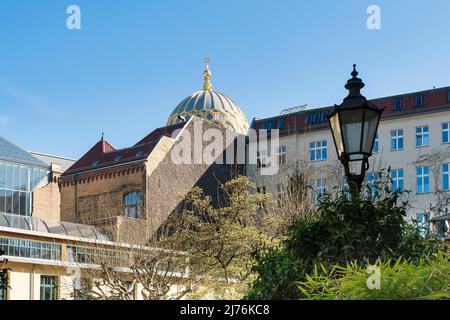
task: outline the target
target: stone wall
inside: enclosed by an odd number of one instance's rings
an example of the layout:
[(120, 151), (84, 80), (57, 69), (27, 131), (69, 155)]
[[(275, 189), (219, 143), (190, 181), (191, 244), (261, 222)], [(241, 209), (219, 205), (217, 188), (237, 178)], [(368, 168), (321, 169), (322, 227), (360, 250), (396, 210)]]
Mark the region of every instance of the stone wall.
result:
[(58, 184), (54, 182), (51, 182), (46, 185), (41, 187), (37, 187), (32, 194), (32, 213), (33, 217), (40, 218), (47, 221), (60, 221), (60, 217), (61, 201), (60, 192)]
[[(183, 203), (182, 195), (192, 187), (198, 186), (204, 189), (205, 193), (209, 194), (213, 196), (217, 193), (218, 181), (223, 181), (228, 180), (235, 166), (223, 164), (209, 164), (205, 163), (197, 164), (175, 164), (172, 158), (172, 151), (178, 144), (183, 143), (182, 138), (178, 137), (173, 146), (166, 154), (164, 158), (154, 170), (149, 173), (147, 180), (147, 207), (149, 228), (155, 231), (167, 218), (172, 213)], [(182, 132), (180, 134), (186, 137), (190, 136), (191, 154), (193, 158), (194, 148), (194, 131), (199, 129), (200, 125), (202, 134), (206, 129), (218, 129), (225, 138), (226, 132), (237, 138), (237, 134), (229, 131), (222, 127), (198, 118), (192, 118), (184, 128), (186, 135)], [(218, 150), (217, 158), (224, 157), (224, 148)], [(201, 141), (201, 147), (204, 151), (204, 147), (210, 143)]]
[[(115, 234), (113, 238), (135, 243), (127, 238), (138, 238), (145, 241), (145, 236), (150, 237), (172, 212), (176, 210), (182, 202), (182, 194), (194, 186), (204, 187), (205, 192), (214, 196), (217, 191), (218, 181), (226, 181), (236, 166), (225, 165), (212, 163), (184, 164), (175, 164), (172, 158), (172, 151), (178, 144), (183, 143), (183, 138), (179, 136), (170, 138), (163, 136), (144, 163), (132, 165), (126, 164), (116, 168), (106, 168), (95, 172), (79, 174), (75, 177), (76, 183), (72, 182), (66, 176), (61, 182), (61, 217), (63, 221), (91, 224), (120, 233), (132, 233), (131, 235), (121, 234)], [(142, 221), (136, 221), (126, 218), (117, 218), (123, 214), (123, 196), (128, 192), (137, 189), (141, 190), (143, 203)], [(204, 131), (208, 129), (216, 129), (225, 137), (226, 133), (234, 139), (237, 134), (202, 119), (194, 117), (186, 125), (183, 132), (190, 136), (191, 158), (194, 153), (194, 131), (202, 136)], [(224, 145), (212, 153), (218, 158), (224, 157)], [(211, 142), (203, 142), (200, 138), (200, 151)]]

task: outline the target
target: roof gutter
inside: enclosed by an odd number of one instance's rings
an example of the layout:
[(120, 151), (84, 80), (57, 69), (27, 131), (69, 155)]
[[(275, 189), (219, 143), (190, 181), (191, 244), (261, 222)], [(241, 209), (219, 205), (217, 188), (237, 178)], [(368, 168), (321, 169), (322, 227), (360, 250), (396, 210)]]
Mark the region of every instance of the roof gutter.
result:
[(95, 172), (106, 169), (107, 168), (114, 168), (131, 164), (134, 164), (147, 161), (148, 157), (142, 159), (130, 161), (131, 162), (126, 162), (114, 165), (107, 166), (101, 167), (95, 169), (91, 169), (86, 171), (80, 171), (69, 174), (64, 174), (64, 172), (61, 176), (62, 178), (67, 177), (71, 177), (79, 175), (84, 174)]

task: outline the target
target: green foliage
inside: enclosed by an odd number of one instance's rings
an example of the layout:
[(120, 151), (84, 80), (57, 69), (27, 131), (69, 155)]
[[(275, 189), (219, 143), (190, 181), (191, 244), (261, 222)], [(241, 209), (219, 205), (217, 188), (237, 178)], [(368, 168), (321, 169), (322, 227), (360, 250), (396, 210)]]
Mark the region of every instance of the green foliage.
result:
[(247, 299), (268, 299), (279, 300), (286, 299), (290, 297), (296, 297), (298, 293), (296, 282), (292, 279), (301, 279), (303, 275), (307, 273), (308, 264), (289, 251), (280, 248), (276, 249), (273, 248), (268, 250), (259, 252), (256, 256), (257, 263), (253, 266), (253, 271), (259, 276), (252, 285), (251, 291), (246, 296)]
[(356, 263), (349, 264), (345, 268), (338, 265), (328, 268), (323, 265), (314, 268), (314, 272), (310, 275), (306, 275), (306, 279), (299, 284), (299, 289), (307, 300), (390, 300), (439, 299), (450, 299), (450, 264), (448, 254), (440, 253), (421, 259), (416, 263), (403, 259), (395, 261), (390, 259), (383, 264), (379, 259), (376, 264), (379, 268), (380, 276), (379, 288), (366, 285), (371, 274), (366, 268)]
[[(257, 211), (261, 206), (270, 201), (270, 196), (255, 192), (256, 186), (246, 176), (238, 176), (220, 185), (219, 191), (221, 197), (219, 205), (214, 205), (210, 196), (205, 195), (199, 187), (192, 188), (185, 196), (186, 205), (181, 216), (177, 217), (179, 225), (184, 226), (172, 236), (182, 242), (182, 249), (189, 253), (191, 274), (197, 274), (199, 279), (204, 279), (202, 286), (213, 288), (216, 297), (230, 297), (229, 292), (246, 291), (246, 282), (250, 274), (253, 258), (252, 253), (260, 247), (270, 243), (270, 237), (259, 226), (260, 216)], [(216, 285), (219, 278), (221, 285)], [(240, 292), (239, 299), (244, 294)], [(210, 284), (208, 279), (212, 279)]]
[(440, 247), (439, 243), (421, 238), (417, 229), (405, 221), (407, 203), (402, 200), (402, 194), (398, 192), (393, 193), (387, 188), (384, 190), (370, 191), (370, 195), (350, 198), (347, 194), (341, 192), (336, 195), (327, 194), (322, 197), (318, 206), (316, 215), (299, 219), (287, 230), (287, 237), (282, 246), (258, 255), (253, 270), (258, 275), (247, 295), (247, 299), (294, 299), (302, 297), (302, 292), (297, 289), (295, 283), (304, 281), (306, 276), (314, 271), (314, 266), (321, 263), (325, 266), (344, 265), (353, 260), (363, 266), (373, 263), (378, 259), (382, 261), (394, 261), (402, 257), (416, 261), (431, 253), (436, 252)]
[(294, 223), (288, 231), (288, 239), (285, 243), (287, 250), (295, 253), (303, 259), (319, 260), (325, 263), (340, 263), (344, 264), (348, 261), (360, 261), (373, 262), (380, 257), (383, 258), (404, 256), (409, 257), (413, 254), (423, 254), (424, 245), (411, 251), (411, 246), (416, 246), (421, 243), (418, 232), (410, 226), (406, 220), (406, 203), (401, 201), (399, 192), (384, 197), (381, 193), (373, 197), (359, 197), (355, 199), (350, 199), (344, 194), (334, 197), (329, 194), (323, 196), (319, 205), (316, 217), (301, 219)]

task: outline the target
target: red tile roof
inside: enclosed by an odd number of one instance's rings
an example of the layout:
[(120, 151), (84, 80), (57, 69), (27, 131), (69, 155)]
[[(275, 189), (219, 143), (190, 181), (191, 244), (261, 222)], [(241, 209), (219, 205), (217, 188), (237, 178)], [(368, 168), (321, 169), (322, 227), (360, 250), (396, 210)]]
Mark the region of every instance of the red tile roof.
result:
[[(398, 95), (369, 100), (380, 108), (385, 108), (381, 119), (389, 119), (399, 117), (408, 116), (447, 109), (450, 109), (449, 93), (450, 87), (443, 87), (429, 90)], [(324, 112), (328, 114), (335, 107), (316, 108), (285, 115), (281, 115), (263, 119), (254, 119), (251, 128), (256, 129), (261, 129), (269, 121), (274, 121), (273, 128), (278, 128), (278, 122), (283, 121), (279, 134), (286, 134), (292, 132), (308, 132), (323, 129), (328, 127), (328, 122), (324, 121), (313, 124), (307, 124), (307, 118), (308, 114), (318, 112)], [(415, 108), (415, 95), (423, 94), (423, 107)], [(402, 109), (399, 111), (394, 111), (393, 105), (396, 98), (402, 98)]]
[(135, 146), (149, 142), (153, 141), (164, 135), (165, 136), (171, 136), (172, 134), (175, 130), (183, 128), (185, 124), (185, 122), (183, 122), (178, 124), (157, 128), (138, 142)]
[(143, 160), (147, 159), (150, 154), (161, 138), (163, 136), (170, 136), (175, 130), (183, 127), (186, 123), (182, 123), (156, 129), (133, 146), (132, 147), (116, 150), (110, 143), (103, 139), (98, 142), (85, 154), (67, 170), (61, 176), (68, 176), (73, 174), (80, 173), (95, 169), (108, 167), (113, 165), (124, 164), (135, 161)]

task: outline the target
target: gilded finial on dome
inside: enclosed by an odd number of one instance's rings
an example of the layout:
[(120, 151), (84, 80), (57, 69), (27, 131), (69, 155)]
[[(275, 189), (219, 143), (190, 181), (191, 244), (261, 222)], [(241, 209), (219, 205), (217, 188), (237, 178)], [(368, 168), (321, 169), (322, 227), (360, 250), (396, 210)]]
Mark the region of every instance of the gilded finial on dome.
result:
[(204, 80), (203, 89), (204, 90), (208, 90), (209, 92), (212, 88), (211, 79), (211, 72), (209, 68), (209, 64), (210, 60), (207, 56), (204, 61), (205, 61), (205, 69), (203, 73)]

